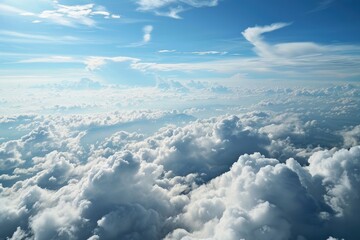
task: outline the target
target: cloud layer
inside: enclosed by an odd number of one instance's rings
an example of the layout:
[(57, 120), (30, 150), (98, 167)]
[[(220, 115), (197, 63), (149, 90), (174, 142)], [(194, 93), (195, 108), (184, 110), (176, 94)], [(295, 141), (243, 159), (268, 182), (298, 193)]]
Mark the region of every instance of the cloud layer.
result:
[[(195, 118), (179, 111), (161, 112), (152, 111), (118, 112), (103, 114), (55, 116), (28, 115), (3, 117), (0, 121), (3, 129), (13, 128), (19, 135), (10, 135), (0, 143), (1, 166), (0, 215), (1, 230), (0, 237), (16, 239), (49, 239), (53, 238), (78, 239), (221, 239), (324, 239), (331, 237), (353, 239), (360, 236), (357, 228), (359, 221), (356, 214), (359, 210), (359, 171), (360, 147), (356, 138), (357, 127), (349, 127), (338, 130), (337, 126), (325, 124), (323, 120), (337, 112), (316, 109), (316, 116), (310, 112), (300, 114), (300, 107), (295, 111), (281, 114), (269, 111), (255, 111), (195, 120)], [(287, 91), (299, 99), (304, 95), (311, 99), (319, 98), (323, 95), (334, 94), (331, 89), (320, 91)], [(330, 127), (333, 133), (328, 141), (325, 136)], [(195, 108), (186, 112), (196, 113)], [(268, 96), (276, 93), (267, 91)], [(348, 93), (350, 87), (344, 87)]]

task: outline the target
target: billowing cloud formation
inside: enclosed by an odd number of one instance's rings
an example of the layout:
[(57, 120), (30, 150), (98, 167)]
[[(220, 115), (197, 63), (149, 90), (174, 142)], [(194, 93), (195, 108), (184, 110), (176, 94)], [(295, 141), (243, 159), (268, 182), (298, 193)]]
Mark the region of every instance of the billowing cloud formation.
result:
[(307, 167), (302, 167), (292, 159), (280, 164), (278, 160), (265, 158), (259, 154), (247, 155), (240, 156), (239, 160), (233, 165), (230, 171), (193, 191), (190, 195), (191, 201), (185, 208), (185, 212), (179, 216), (179, 220), (185, 227), (181, 229), (177, 229), (168, 235), (168, 239), (187, 239), (186, 236), (190, 236), (194, 239), (320, 239), (326, 239), (328, 234), (341, 235), (347, 238), (352, 239), (360, 233), (355, 227), (359, 223), (354, 213), (359, 210), (359, 205), (353, 201), (359, 201), (359, 191), (354, 187), (359, 185), (359, 175), (355, 169), (359, 168), (360, 146), (347, 150), (333, 151), (320, 151), (311, 156)]
[[(331, 237), (351, 239), (360, 236), (358, 229), (359, 189), (360, 146), (354, 146), (357, 142), (349, 140), (357, 128), (334, 132), (340, 142), (338, 146), (345, 144), (349, 149), (329, 148), (320, 147), (336, 145), (323, 139), (318, 147), (310, 147), (308, 139), (312, 142), (321, 141), (314, 137), (330, 126), (320, 124), (324, 121), (309, 120), (296, 113), (250, 112), (238, 115), (227, 115), (197, 120), (179, 112), (158, 112), (144, 111), (101, 115), (44, 116), (30, 115), (2, 118), (0, 122), (4, 126), (11, 126), (22, 134), (1, 141), (1, 152), (0, 224), (7, 227), (0, 229), (0, 237), (16, 239), (26, 238), (45, 239), (57, 238), (74, 239), (222, 239), (324, 239)], [(144, 126), (151, 126), (155, 129), (139, 132), (133, 132)], [(318, 97), (325, 92), (312, 92)]]
[[(221, 115), (210, 118), (197, 119), (187, 114), (199, 114), (211, 111), (211, 117), (217, 113), (237, 112), (235, 106), (202, 109), (193, 108), (182, 111), (139, 111), (81, 115), (32, 115), (4, 116), (0, 118), (0, 126), (4, 133), (0, 141), (0, 224), (7, 227), (0, 229), (0, 238), (71, 239), (189, 239), (221, 239), (225, 236), (229, 239), (304, 239), (326, 239), (330, 237), (351, 239), (360, 235), (357, 229), (359, 221), (355, 214), (359, 209), (359, 163), (360, 153), (357, 134), (359, 124), (357, 116), (359, 89), (353, 85), (340, 85), (327, 88), (282, 88), (239, 90), (232, 88), (230, 93), (222, 94), (227, 98), (234, 94), (255, 96), (256, 102), (244, 112), (244, 108), (239, 108), (239, 114)], [(180, 92), (180, 96), (186, 95), (187, 91), (195, 89), (209, 93), (214, 86), (204, 82), (180, 82), (173, 80), (159, 80), (157, 88), (160, 93)], [(84, 79), (79, 82), (59, 84), (53, 87), (60, 94), (75, 88), (77, 97), (83, 88), (106, 95), (103, 91), (109, 89), (95, 81)], [(345, 123), (342, 127), (336, 123), (340, 120)], [(269, 109), (254, 112), (250, 109)], [(204, 97), (214, 95), (198, 95)], [(263, 101), (258, 103), (260, 96)]]

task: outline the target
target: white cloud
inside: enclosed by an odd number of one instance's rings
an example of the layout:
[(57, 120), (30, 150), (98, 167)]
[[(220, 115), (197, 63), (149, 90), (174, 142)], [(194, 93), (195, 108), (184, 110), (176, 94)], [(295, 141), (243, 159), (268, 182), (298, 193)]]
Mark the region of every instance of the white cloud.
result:
[(10, 5), (0, 4), (0, 11), (6, 13), (11, 14), (15, 14), (32, 18), (36, 19), (31, 21), (34, 23), (39, 23), (45, 21), (49, 21), (53, 23), (65, 26), (71, 27), (84, 26), (93, 27), (96, 25), (96, 21), (92, 18), (97, 16), (101, 16), (105, 18), (120, 18), (120, 15), (112, 14), (106, 10), (103, 6), (93, 4), (75, 5), (65, 5), (61, 4), (57, 1), (53, 1), (52, 4), (53, 9), (47, 9), (42, 11), (38, 13), (30, 12), (20, 9)]
[[(280, 164), (277, 160), (265, 158), (259, 154), (243, 155), (232, 167), (230, 171), (193, 191), (190, 195), (191, 201), (185, 208), (185, 212), (179, 218), (185, 229), (178, 229), (168, 235), (168, 239), (205, 239), (209, 238), (216, 239), (273, 239), (301, 239), (324, 238), (333, 233), (344, 236), (347, 231), (339, 232), (340, 228), (347, 227), (347, 217), (353, 220), (354, 206), (357, 210), (360, 206), (354, 203), (355, 198), (359, 200), (358, 191), (353, 188), (360, 183), (351, 174), (359, 175), (353, 171), (348, 172), (348, 168), (352, 168), (360, 154), (359, 146), (348, 150), (333, 152), (327, 156), (327, 152), (319, 152), (309, 159), (309, 168), (303, 167), (290, 158), (285, 164)], [(347, 206), (341, 205), (342, 210), (346, 209), (348, 216), (343, 218), (334, 215), (332, 211), (338, 208), (332, 203), (339, 203), (339, 198), (333, 199), (333, 195), (329, 198), (316, 191), (332, 194), (336, 192), (343, 202), (344, 197), (348, 196)], [(323, 196), (332, 209), (322, 205)], [(321, 181), (324, 185), (317, 185), (317, 177)], [(351, 191), (356, 190), (356, 194), (346, 195)], [(346, 177), (350, 182), (342, 181)], [(354, 232), (347, 235), (353, 237)], [(327, 165), (327, 161), (334, 162)], [(329, 181), (327, 177), (334, 179)], [(330, 181), (336, 181), (337, 185)], [(326, 175), (321, 175), (322, 171)], [(332, 228), (337, 225), (336, 229)]]
[(20, 60), (19, 63), (71, 63), (82, 62), (72, 57), (66, 56), (50, 56), (48, 57), (32, 58), (30, 59)]
[(257, 52), (260, 56), (267, 57), (272, 57), (272, 54), (270, 49), (269, 51), (270, 45), (269, 47), (267, 43), (263, 41), (262, 36), (263, 33), (270, 32), (277, 30), (289, 25), (288, 23), (275, 23), (273, 24), (268, 26), (260, 27), (252, 27), (248, 28), (244, 31), (242, 33), (246, 40), (248, 41), (256, 47)]
[(116, 19), (120, 19), (121, 17), (121, 16), (116, 14), (112, 14), (111, 17), (112, 18)]
[(344, 147), (350, 147), (356, 145), (360, 145), (360, 125), (358, 125), (354, 127), (353, 128), (342, 131), (341, 132), (342, 137), (343, 135), (344, 143)]
[(4, 41), (19, 42), (44, 43), (65, 43), (69, 44), (74, 43), (80, 43), (78, 42), (83, 40), (73, 36), (50, 36), (35, 34), (21, 33), (23, 32), (8, 31), (2, 30), (4, 31), (0, 31), (0, 35), (5, 37), (1, 39)]
[(142, 10), (152, 10), (154, 9), (163, 7), (172, 3), (174, 3), (177, 1), (175, 0), (138, 0), (137, 3), (139, 5), (139, 9)]
[(324, 10), (330, 7), (336, 0), (322, 0), (321, 2), (320, 0), (318, 4), (317, 2), (317, 7), (316, 7), (312, 10), (308, 12), (311, 13), (312, 13)]
[[(167, 239), (242, 239), (325, 239), (331, 236), (349, 239), (360, 236), (358, 229), (359, 219), (357, 214), (360, 210), (359, 171), (360, 146), (349, 146), (350, 149), (337, 149), (323, 150), (309, 146), (313, 141), (314, 134), (307, 136), (309, 128), (318, 127), (301, 117), (312, 118), (304, 101), (302, 106), (288, 105), (285, 114), (267, 112), (249, 112), (236, 116), (232, 114), (189, 122), (194, 119), (177, 111), (140, 111), (97, 114), (53, 115), (33, 115), (1, 118), (0, 123), (20, 132), (20, 136), (2, 143), (1, 148), (5, 154), (12, 154), (14, 149), (25, 162), (2, 170), (8, 171), (7, 175), (0, 175), (0, 224), (7, 227), (0, 229), (0, 238), (28, 236), (37, 239), (66, 238), (87, 239), (161, 239), (167, 236)], [(275, 141), (282, 141), (281, 152), (290, 147), (294, 150), (287, 161), (263, 156), (258, 151), (271, 155), (267, 150)], [(295, 160), (299, 151), (309, 152), (309, 163), (302, 165)], [(318, 114), (320, 124), (325, 123), (327, 108), (312, 110)], [(315, 100), (322, 102), (321, 95), (307, 96), (311, 106), (317, 105)], [(275, 98), (288, 93), (284, 98), (294, 96), (292, 91), (274, 91)], [(333, 126), (326, 123), (321, 127), (335, 133)], [(143, 95), (140, 89), (136, 89), (134, 96)], [(338, 91), (348, 92), (348, 88), (337, 87)], [(153, 126), (155, 131), (142, 131), (144, 125), (147, 130)], [(109, 92), (101, 92), (102, 98), (108, 97)], [(332, 96), (340, 93), (323, 90)], [(297, 137), (302, 137), (303, 141), (292, 141)], [(295, 113), (291, 113), (290, 106), (297, 109)], [(113, 98), (125, 98), (116, 93)], [(270, 92), (259, 88), (250, 95), (257, 91)], [(176, 86), (178, 82), (169, 82)]]
[(175, 19), (182, 19), (182, 17), (178, 14), (184, 11), (186, 10), (183, 7), (179, 6), (176, 7), (172, 7), (170, 8), (166, 11), (158, 11), (160, 10), (155, 11), (155, 14), (159, 16), (163, 16), (168, 17)]
[(193, 54), (200, 55), (224, 55), (228, 53), (224, 51), (223, 52), (215, 51), (214, 51), (198, 51), (194, 52), (190, 52)]
[(153, 30), (153, 26), (151, 25), (146, 25), (143, 29), (144, 34), (143, 37), (143, 42), (146, 43), (150, 42), (151, 38), (151, 34)]
[(62, 5), (57, 3), (55, 6), (55, 10), (46, 10), (40, 13), (38, 17), (43, 19), (47, 19), (56, 23), (62, 25), (73, 27), (77, 25), (77, 24), (89, 26), (95, 26), (95, 21), (89, 17), (92, 15), (103, 15), (104, 12), (99, 12), (93, 11), (94, 4), (77, 5)]
[(169, 53), (176, 52), (176, 50), (173, 50), (164, 49), (157, 51), (160, 53)]
[[(161, 71), (165, 72), (172, 71), (181, 71), (185, 72), (202, 71), (225, 73), (241, 73), (245, 74), (254, 73), (263, 73), (265, 72), (293, 78), (311, 78), (312, 80), (319, 77), (336, 78), (343, 78), (356, 76), (360, 75), (360, 72), (355, 70), (354, 65), (360, 65), (360, 58), (350, 53), (349, 50), (358, 51), (358, 47), (354, 46), (322, 45), (310, 42), (295, 42), (274, 44), (270, 44), (264, 41), (262, 34), (280, 29), (290, 24), (286, 23), (276, 23), (268, 26), (247, 28), (242, 34), (254, 47), (255, 52), (258, 56), (250, 57), (241, 57), (227, 58), (219, 60), (200, 62), (164, 63), (149, 62), (143, 61), (132, 64), (132, 67), (141, 71)], [(210, 52), (194, 52), (198, 54), (215, 54), (215, 50)]]
[[(227, 52), (215, 51), (198, 51), (190, 52), (191, 54), (206, 55), (223, 56), (221, 59), (202, 61), (169, 63), (165, 62), (148, 62), (142, 59), (137, 59), (125, 56), (121, 57), (128, 59), (131, 68), (140, 71), (149, 73), (179, 71), (186, 73), (200, 71), (214, 72), (226, 74), (240, 74), (244, 75), (255, 74), (262, 74), (267, 73), (268, 78), (276, 77), (302, 79), (316, 79), (323, 78), (335, 80), (352, 77), (360, 75), (360, 71), (355, 70), (360, 69), (360, 58), (352, 53), (352, 51), (358, 51), (359, 47), (348, 45), (322, 45), (310, 42), (295, 42), (274, 44), (270, 44), (264, 40), (262, 34), (276, 30), (289, 25), (285, 23), (279, 23), (261, 27), (252, 27), (243, 31), (243, 35), (250, 43), (254, 45), (254, 49), (257, 56), (251, 57), (227, 57)], [(77, 57), (74, 62), (85, 61), (88, 69), (93, 69), (101, 67), (108, 61), (116, 61), (114, 57), (102, 56), (95, 56), (93, 57)], [(153, 26), (148, 25), (143, 28), (143, 40), (129, 45), (126, 47), (134, 47), (141, 46), (150, 42), (152, 36)], [(12, 35), (38, 41), (48, 38), (45, 36), (29, 35), (25, 34), (10, 32), (3, 32), (3, 34)], [(63, 41), (68, 42), (72, 42), (72, 36), (66, 36)], [(174, 52), (173, 50), (160, 50), (159, 53)], [(32, 62), (29, 58), (20, 62)]]
[(0, 2), (0, 12), (4, 13), (5, 14), (18, 14), (24, 16), (34, 16), (35, 14), (26, 11), (15, 7), (10, 5), (2, 4)]
[[(95, 56), (93, 57), (89, 57), (85, 59), (84, 64), (86, 65), (86, 69), (90, 71), (93, 71), (100, 68), (101, 66), (105, 65), (107, 61), (118, 62), (129, 62), (134, 63), (140, 61), (139, 59), (135, 58), (121, 56), (113, 57), (101, 57)], [(149, 39), (150, 41), (150, 36)]]
[(123, 56), (109, 57), (97, 56), (83, 57), (61, 56), (47, 56), (43, 57), (39, 57), (26, 59), (18, 61), (18, 63), (80, 63), (85, 65), (86, 70), (93, 71), (100, 68), (100, 67), (104, 65), (108, 62), (126, 62), (135, 63), (139, 61), (140, 61), (140, 59), (129, 57)]
[(302, 42), (286, 43), (271, 45), (264, 41), (262, 35), (265, 33), (274, 31), (290, 25), (289, 23), (275, 23), (268, 26), (258, 27), (254, 27), (248, 28), (244, 31), (242, 33), (246, 40), (248, 40), (255, 48), (255, 50), (259, 56), (266, 58), (286, 58), (297, 57), (307, 55), (312, 55), (318, 53), (326, 52), (326, 47), (310, 42)]
[(176, 19), (182, 19), (178, 14), (184, 11), (189, 8), (212, 7), (217, 6), (219, 1), (217, 0), (135, 0), (138, 5), (138, 10), (143, 11), (153, 11), (156, 15), (170, 17)]

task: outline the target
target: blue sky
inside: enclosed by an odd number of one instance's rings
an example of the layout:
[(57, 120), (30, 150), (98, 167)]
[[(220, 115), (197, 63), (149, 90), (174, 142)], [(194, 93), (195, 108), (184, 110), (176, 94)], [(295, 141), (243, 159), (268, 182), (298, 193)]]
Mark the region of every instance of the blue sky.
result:
[(351, 0), (289, 1), (184, 0), (84, 1), (7, 1), (1, 0), (0, 5), (0, 53), (0, 72), (2, 79), (0, 84), (4, 87), (16, 84), (29, 85), (47, 82), (74, 81), (86, 77), (108, 84), (151, 86), (155, 84), (157, 79), (174, 79), (182, 81), (190, 79), (225, 79), (238, 74), (249, 80), (280, 80), (340, 81), (355, 80), (359, 77), (359, 40), (360, 3)]

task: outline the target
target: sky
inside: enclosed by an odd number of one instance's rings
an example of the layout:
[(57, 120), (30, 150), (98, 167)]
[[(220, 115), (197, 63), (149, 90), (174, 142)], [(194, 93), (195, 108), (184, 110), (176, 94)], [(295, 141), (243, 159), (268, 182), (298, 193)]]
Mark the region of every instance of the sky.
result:
[(49, 0), (0, 0), (0, 227), (0, 239), (13, 240), (83, 239), (94, 240), (126, 239), (131, 240), (289, 240), (354, 240), (360, 239), (360, 171), (360, 2), (355, 0), (151, 0), (85, 1)]
[[(356, 80), (359, 74), (359, 3), (353, 0), (339, 1), (238, 1), (232, 0), (190, 1), (140, 1), (23, 1), (0, 1), (0, 17), (1, 85), (4, 87), (12, 85), (30, 85), (62, 81), (74, 81), (86, 77), (103, 83), (133, 86), (154, 86), (158, 79), (174, 79), (182, 81), (192, 79), (219, 81), (238, 74), (247, 80), (267, 79), (325, 81), (341, 81)], [(233, 80), (232, 85), (239, 84)]]

